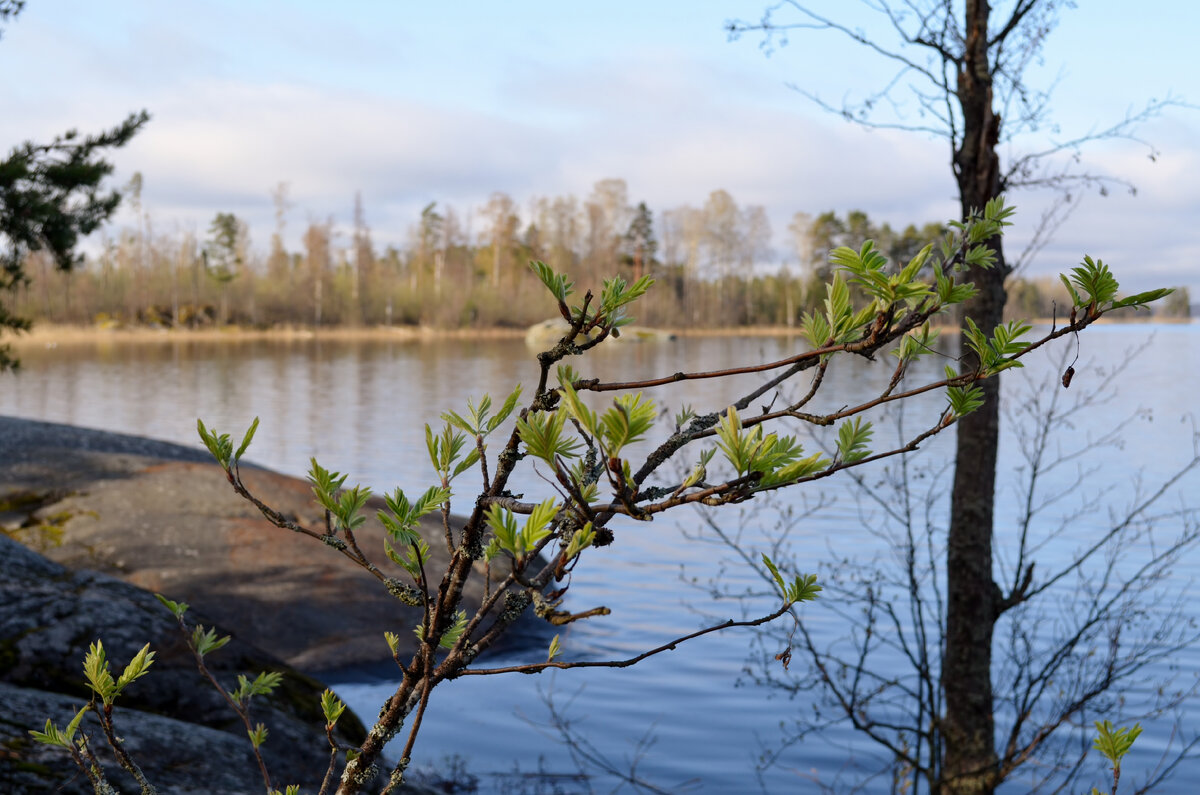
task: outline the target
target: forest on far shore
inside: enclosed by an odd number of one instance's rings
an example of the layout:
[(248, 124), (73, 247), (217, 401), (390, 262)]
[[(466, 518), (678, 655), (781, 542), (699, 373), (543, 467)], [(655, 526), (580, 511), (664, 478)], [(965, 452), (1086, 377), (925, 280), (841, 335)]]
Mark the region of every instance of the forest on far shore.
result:
[[(405, 245), (376, 247), (360, 196), (355, 199), (352, 226), (342, 233), (332, 218), (307, 223), (300, 251), (289, 251), (284, 244), (290, 206), (285, 183), (274, 189), (275, 227), (265, 251), (253, 246), (246, 223), (231, 213), (217, 212), (205, 233), (155, 233), (154, 219), (141, 205), (142, 176), (136, 174), (125, 192), (139, 222), (105, 238), (102, 250), (69, 272), (60, 271), (43, 251), (29, 254), (24, 268), (30, 279), (13, 297), (14, 311), (49, 323), (191, 328), (230, 325), (258, 328), (282, 326), (421, 326), (439, 328), (525, 327), (553, 315), (553, 307), (526, 265), (540, 259), (583, 285), (598, 285), (603, 278), (618, 275), (630, 280), (649, 273), (659, 284), (638, 306), (638, 324), (683, 329), (798, 325), (803, 315), (823, 302), (829, 251), (844, 244), (856, 248), (870, 238), (892, 263), (903, 263), (946, 232), (941, 222), (914, 221), (900, 230), (873, 222), (864, 211), (795, 213), (788, 227), (789, 251), (776, 252), (766, 211), (761, 205), (741, 205), (725, 190), (714, 190), (700, 207), (684, 205), (654, 216), (645, 203), (631, 204), (624, 179), (601, 179), (584, 201), (572, 195), (531, 199), (523, 210), (505, 193), (494, 193), (484, 207), (473, 209), (466, 222), (457, 210), (430, 202), (406, 231)], [(1013, 317), (1048, 318), (1070, 301), (1057, 279), (1010, 279), (1008, 309)], [(1163, 301), (1158, 316), (1188, 317), (1189, 297), (1183, 288)]]

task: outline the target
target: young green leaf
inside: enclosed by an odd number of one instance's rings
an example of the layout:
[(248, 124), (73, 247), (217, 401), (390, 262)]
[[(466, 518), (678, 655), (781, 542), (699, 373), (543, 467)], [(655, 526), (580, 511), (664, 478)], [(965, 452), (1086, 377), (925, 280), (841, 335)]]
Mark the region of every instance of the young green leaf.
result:
[(584, 503), (589, 503), (596, 499), (599, 490), (597, 484), (599, 479), (605, 468), (606, 461), (601, 461), (597, 455), (597, 447), (589, 446), (588, 453), (574, 460), (568, 469), (568, 477), (578, 491), (579, 497)]
[(356, 485), (351, 489), (342, 491), (334, 503), (335, 507), (332, 512), (337, 521), (339, 527), (353, 531), (357, 530), (365, 523), (366, 519), (361, 512), (372, 493), (368, 487)]
[(251, 688), (250, 695), (270, 695), (278, 686), (282, 682), (283, 674), (280, 672), (261, 672), (251, 684)]
[(495, 542), (500, 550), (504, 550), (515, 556), (521, 554), (519, 547), (519, 532), (515, 515), (508, 508), (494, 504), (488, 506), (485, 516), (486, 523), (492, 530)]
[[(435, 436), (430, 426), (426, 425), (425, 430), (427, 449), (432, 465), (441, 478), (448, 482), (454, 477), (450, 470), (462, 454), (462, 450), (466, 443), (466, 437), (461, 433), (456, 433), (452, 424), (448, 422), (443, 427), (441, 433)], [(455, 474), (465, 471), (466, 467), (460, 467), (454, 470)], [(476, 447), (471, 449), (477, 453)]]
[(827, 319), (826, 315), (818, 313), (805, 313), (801, 325), (801, 333), (813, 349), (823, 348), (831, 341), (832, 330)]
[(191, 644), (197, 653), (202, 657), (225, 646), (231, 640), (231, 636), (218, 637), (214, 628), (206, 629), (198, 624), (193, 630), (191, 637)]
[(753, 469), (763, 473), (764, 477), (771, 477), (782, 467), (789, 465), (798, 459), (803, 449), (794, 437), (790, 436), (781, 437), (774, 433), (770, 433), (764, 438), (762, 444), (754, 456)]
[(31, 730), (30, 733), (35, 741), (44, 744), (67, 748), (71, 748), (74, 737), (83, 715), (90, 709), (90, 705), (86, 705), (78, 711), (64, 730), (58, 728), (50, 719), (46, 720), (44, 731)]
[(880, 309), (880, 305), (888, 303), (880, 300), (876, 300), (868, 303), (855, 313), (851, 317), (847, 325), (847, 332), (842, 339), (849, 339), (853, 337), (874, 318)]
[(867, 240), (862, 245), (861, 250), (857, 251), (845, 246), (838, 247), (830, 252), (829, 259), (830, 263), (848, 271), (855, 276), (861, 278), (872, 273), (881, 273), (887, 261), (875, 248), (874, 240)]
[(489, 420), (485, 430), (489, 433), (494, 430), (510, 416), (514, 410), (520, 398), (522, 392), (522, 388), (519, 383), (511, 394), (508, 396), (498, 412)]
[(258, 723), (253, 730), (248, 731), (248, 735), (254, 749), (259, 749), (265, 742), (269, 734), (268, 730), (263, 723)]
[(332, 727), (338, 720), (346, 709), (346, 705), (336, 696), (332, 690), (327, 689), (322, 693), (321, 700), (321, 705), (323, 714), (325, 718), (327, 727)]
[(311, 484), (314, 495), (323, 508), (331, 513), (336, 513), (339, 505), (335, 494), (343, 485), (348, 476), (327, 470), (320, 466), (314, 457), (310, 459), (310, 469), (307, 478)]
[(817, 584), (817, 575), (811, 574), (809, 575), (797, 575), (786, 590), (786, 598), (789, 603), (801, 603), (815, 600), (823, 588)]
[(688, 476), (683, 480), (678, 488), (679, 492), (703, 482), (707, 475), (707, 466), (716, 452), (716, 448), (709, 448), (701, 452), (699, 459), (692, 469)]
[[(446, 630), (438, 641), (438, 645), (447, 649), (452, 649), (461, 637), (468, 623), (466, 613), (460, 609), (456, 614), (454, 623)], [(414, 627), (414, 632), (419, 640), (424, 641), (425, 631), (425, 626), (423, 622)]]
[(1115, 728), (1109, 720), (1094, 722), (1098, 735), (1093, 741), (1093, 748), (1098, 751), (1115, 766), (1119, 766), (1121, 759), (1127, 754), (1142, 731), (1140, 724), (1136, 724), (1131, 728)]
[(595, 536), (592, 523), (588, 522), (584, 527), (579, 529), (574, 532), (565, 550), (565, 559), (569, 562), (575, 559), (581, 551), (589, 547), (594, 542)]
[(218, 434), (214, 431), (210, 432), (201, 420), (197, 418), (197, 430), (204, 444), (216, 460), (227, 472), (230, 468), (230, 461), (232, 454), (232, 445), (228, 434)]
[(939, 334), (938, 329), (933, 329), (927, 321), (918, 329), (907, 334), (901, 339), (900, 344), (889, 353), (903, 362), (910, 362), (929, 354), (933, 351), (933, 346)]
[(90, 645), (84, 661), (84, 674), (89, 686), (96, 694), (100, 696), (106, 706), (110, 705), (117, 694), (116, 685), (111, 675), (102, 641), (98, 640)]
[(831, 335), (835, 342), (847, 341), (853, 330), (851, 323), (852, 317), (852, 310), (849, 290), (840, 273), (836, 272), (832, 280), (827, 286), (827, 296), (825, 302), (827, 326), (832, 330)]
[(808, 457), (797, 460), (777, 470), (764, 480), (763, 485), (768, 486), (792, 482), (824, 470), (831, 462), (819, 452)]
[(768, 569), (779, 588), (781, 595), (786, 595), (786, 586), (783, 578), (778, 569), (771, 559), (763, 552), (761, 558), (763, 563)]
[(649, 276), (643, 276), (631, 285), (627, 284), (623, 278), (619, 277), (604, 280), (603, 285), (598, 316), (603, 316), (605, 324), (614, 328), (626, 325), (632, 320), (625, 315), (624, 308), (645, 294), (654, 283), (654, 279)]
[(768, 569), (780, 592), (788, 604), (793, 604), (815, 600), (822, 589), (817, 583), (817, 575), (797, 575), (791, 583), (786, 583), (783, 577), (774, 563), (765, 553), (760, 556), (763, 563)]
[(566, 277), (555, 272), (551, 267), (540, 261), (530, 262), (530, 267), (559, 303), (564, 303), (573, 291), (573, 284), (565, 279)]
[(149, 644), (145, 644), (127, 665), (116, 682), (116, 688), (118, 693), (134, 681), (148, 673), (150, 668), (154, 661), (155, 653), (150, 651)]
[(570, 458), (577, 455), (576, 451), (580, 445), (579, 441), (564, 435), (564, 427), (569, 412), (563, 410), (549, 412), (531, 412), (523, 419), (518, 419), (517, 426), (520, 439), (525, 445), (528, 453), (554, 466), (557, 457)]
[(452, 481), (464, 472), (473, 467), (479, 462), (481, 455), (478, 448), (471, 448), (461, 462), (457, 463), (448, 478), (448, 481)]
[(848, 420), (839, 427), (838, 436), (838, 457), (842, 462), (847, 464), (854, 463), (868, 456), (870, 451), (867, 446), (873, 435), (872, 427), (870, 422), (863, 422), (862, 417), (857, 417), (852, 420)]
[(934, 248), (934, 244), (930, 243), (920, 250), (898, 274), (898, 283), (903, 284), (908, 283), (913, 281), (929, 259)]
[(779, 468), (788, 466), (798, 458), (802, 449), (793, 437), (779, 437), (773, 433), (763, 436), (763, 425), (757, 425), (748, 431), (744, 430), (739, 415), (732, 405), (717, 423), (718, 446), (739, 476), (756, 472), (763, 478), (758, 485), (762, 487), (778, 482), (774, 474)]
[(468, 622), (465, 611), (460, 610), (456, 613), (454, 623), (448, 628), (439, 641), (439, 645), (447, 649), (453, 648), (464, 632)]
[(1001, 325), (997, 326), (989, 343), (993, 353), (992, 362), (989, 368), (989, 372), (996, 373), (1006, 369), (1024, 367), (1021, 362), (1012, 360), (1012, 357), (1019, 355), (1028, 348), (1028, 344), (1019, 339), (1032, 328), (1031, 324), (1015, 320)]
[(936, 295), (938, 303), (944, 308), (967, 301), (976, 295), (977, 291), (972, 282), (957, 284), (953, 273), (947, 275), (940, 267), (935, 269), (936, 283)]
[(477, 405), (468, 398), (468, 412), (470, 419), (465, 418), (453, 411), (443, 412), (441, 416), (444, 421), (477, 438), (484, 438), (503, 422), (513, 411), (521, 393), (521, 387), (519, 384), (508, 397), (497, 414), (490, 416), (492, 401), (490, 395), (484, 394)]
[(951, 410), (957, 419), (976, 410), (983, 405), (985, 401), (982, 389), (977, 385), (973, 384), (965, 387), (952, 386), (947, 388), (947, 395)]
[(386, 510), (377, 511), (377, 517), (394, 540), (405, 546), (416, 542), (420, 535), (414, 529), (421, 518), (443, 506), (451, 498), (451, 490), (438, 486), (431, 486), (415, 502), (410, 503), (402, 489), (398, 488), (392, 493), (384, 496)]
[(385, 554), (395, 563), (404, 568), (415, 581), (420, 582), (422, 574), (422, 568), (429, 560), (430, 549), (427, 540), (416, 534), (412, 539), (402, 547), (403, 556), (399, 555), (392, 547), (388, 540), (384, 539)]
[(560, 508), (554, 498), (550, 498), (535, 506), (528, 518), (518, 540), (518, 553), (523, 554), (533, 551), (539, 541), (547, 537), (551, 531), (551, 523)]
[(1172, 288), (1160, 288), (1136, 294), (1114, 302), (1112, 308), (1134, 307), (1139, 309), (1176, 291)]
[(967, 268), (976, 268), (988, 270), (994, 267), (996, 263), (996, 253), (993, 248), (985, 244), (980, 243), (972, 246), (965, 252), (963, 259), (964, 263)]
[(72, 740), (76, 732), (85, 713), (91, 708), (90, 705), (85, 705), (78, 710), (67, 726), (63, 736), (68, 741)]
[(1079, 307), (1087, 304), (1079, 295), (1075, 288), (1065, 274), (1059, 274), (1059, 278), (1070, 294), (1073, 302), (1073, 306)]
[(405, 520), (415, 521), (443, 506), (452, 496), (450, 489), (437, 486), (430, 486), (412, 505), (411, 512)]
[(236, 464), (248, 448), (254, 436), (259, 424), (259, 418), (256, 416), (245, 434), (241, 444), (236, 452), (233, 456), (233, 460)]
[(1115, 299), (1119, 285), (1108, 267), (1100, 260), (1094, 260), (1089, 256), (1085, 256), (1082, 264), (1072, 270), (1071, 281), (1077, 286), (1088, 294), (1087, 304), (1095, 303), (1098, 307), (1106, 305)]
[(70, 738), (65, 735), (50, 719), (46, 719), (45, 727), (43, 731), (31, 730), (29, 732), (35, 741), (43, 744), (67, 748), (71, 747)]
[(239, 674), (237, 678), (239, 686), (236, 690), (229, 693), (230, 697), (237, 703), (244, 705), (253, 697), (257, 695), (268, 695), (282, 682), (282, 672), (261, 672), (254, 680), (250, 680), (244, 675)]
[(156, 598), (174, 615), (176, 619), (182, 619), (189, 607), (188, 603), (184, 602), (175, 602), (167, 598), (161, 594), (155, 593)]
[(652, 426), (657, 410), (652, 401), (643, 401), (641, 393), (630, 395), (622, 395), (613, 400), (613, 406), (603, 413), (599, 420), (606, 451), (610, 456), (617, 456), (623, 447), (641, 440)]
[(755, 430), (747, 434), (743, 432), (743, 427), (736, 407), (730, 406), (726, 413), (718, 420), (717, 430), (718, 446), (739, 476), (748, 472), (752, 462), (753, 454), (759, 443), (760, 426), (756, 426)]
[(597, 414), (585, 405), (572, 384), (572, 380), (568, 378), (564, 380), (563, 368), (559, 368), (560, 386), (563, 407), (588, 435), (594, 438), (600, 435), (600, 426)]

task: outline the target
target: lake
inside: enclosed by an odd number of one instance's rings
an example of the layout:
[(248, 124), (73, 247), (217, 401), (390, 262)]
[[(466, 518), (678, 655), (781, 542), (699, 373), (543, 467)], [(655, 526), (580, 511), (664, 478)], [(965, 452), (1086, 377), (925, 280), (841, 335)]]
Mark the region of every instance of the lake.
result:
[[(21, 374), (0, 376), (0, 413), (150, 436), (198, 447), (195, 418), (238, 437), (256, 415), (263, 421), (247, 459), (301, 477), (311, 456), (379, 492), (400, 486), (411, 494), (432, 485), (422, 426), (488, 392), (499, 403), (516, 382), (535, 386), (536, 363), (522, 342), (509, 340), (333, 341), (321, 339), (110, 344), (101, 337), (91, 344), (24, 350)], [(594, 753), (669, 792), (792, 792), (845, 787), (882, 758), (872, 743), (841, 726), (783, 748), (776, 763), (756, 778), (755, 761), (764, 749), (777, 748), (797, 715), (813, 715), (814, 692), (785, 695), (752, 683), (775, 640), (755, 645), (755, 630), (740, 629), (708, 636), (626, 670), (573, 670), (538, 676), (466, 677), (436, 689), (414, 754), (417, 764), (459, 760), (487, 792), (586, 792), (572, 757), (546, 725), (549, 698)], [(1085, 453), (1043, 474), (1040, 498), (1055, 498), (1031, 526), (1034, 535), (1064, 528), (1038, 550), (1038, 572), (1048, 572), (1109, 526), (1110, 516), (1193, 457), (1191, 416), (1200, 387), (1200, 326), (1105, 325), (1082, 334), (1073, 384), (1063, 391), (1058, 378), (1077, 350), (1067, 338), (1004, 378), (1005, 405), (1016, 412), (1038, 400), (1104, 399), (1075, 413), (1047, 447), (1066, 456), (1128, 418), (1119, 442)], [(567, 659), (627, 657), (699, 628), (707, 618), (742, 617), (741, 602), (714, 599), (711, 589), (762, 591), (762, 580), (715, 543), (698, 515), (681, 512), (646, 524), (615, 524), (616, 542), (586, 559), (575, 575), (568, 598), (572, 610), (608, 605), (612, 615), (573, 624), (562, 636)], [(786, 492), (754, 515), (726, 507), (713, 517), (755, 550), (765, 549), (782, 514), (813, 509), (790, 530), (789, 547), (806, 572), (838, 559), (889, 562), (892, 554), (880, 538), (882, 507), (862, 500), (845, 474)], [(608, 348), (575, 365), (585, 377), (625, 380), (777, 359), (799, 350), (800, 342), (784, 337), (706, 337)], [(999, 565), (1011, 565), (1015, 523), (1024, 503), (1014, 484), (1026, 470), (1009, 421), (998, 478), (997, 540)], [(883, 359), (875, 364), (845, 362), (833, 366), (812, 410), (827, 411), (868, 398), (886, 382), (891, 368)], [(654, 398), (673, 412), (685, 403), (703, 412), (722, 408), (763, 378), (748, 374), (731, 382), (699, 381), (655, 391)], [(1200, 659), (1194, 646), (1149, 669), (1150, 681), (1126, 688), (1126, 712), (1090, 716), (1086, 719), (1134, 714), (1170, 673), (1194, 682)], [(1172, 737), (1173, 718), (1144, 721), (1146, 732), (1124, 764), (1124, 780), (1136, 781), (1155, 767)], [(843, 644), (851, 618), (829, 594), (799, 611), (819, 646)], [(1181, 506), (1200, 504), (1191, 475), (1155, 506), (1157, 544), (1182, 528)], [(339, 693), (369, 722), (393, 684), (338, 680)], [(1168, 597), (1148, 606), (1148, 616), (1162, 615), (1199, 571), (1192, 549), (1170, 574)], [(902, 420), (909, 434), (936, 415), (945, 399), (931, 392), (906, 409)], [(914, 468), (937, 470), (953, 445), (946, 433), (912, 456)], [(528, 468), (514, 489), (538, 500), (552, 492)], [(1158, 792), (1183, 793), (1200, 766), (1190, 761)], [(897, 459), (859, 471), (879, 495)], [(931, 355), (909, 374), (909, 382), (938, 377), (945, 359)], [(1103, 785), (1101, 757), (1093, 754), (1085, 763), (1084, 787)], [(878, 449), (894, 438), (897, 416), (880, 418), (873, 445)], [(1108, 364), (1145, 345), (1107, 390)], [(806, 656), (797, 648), (788, 678), (803, 684), (808, 669)], [(592, 766), (592, 788), (607, 792), (621, 783)], [(944, 489), (933, 489), (930, 522), (944, 522)], [(1131, 565), (1150, 548), (1145, 538), (1116, 555)], [(869, 780), (863, 792), (889, 792), (890, 776)], [(771, 598), (751, 598), (750, 615), (771, 612)], [(1183, 712), (1183, 731), (1189, 737), (1200, 729), (1200, 719)], [(1033, 637), (1051, 637), (1060, 618), (1050, 616)], [(543, 658), (535, 654), (490, 659), (496, 665)], [(883, 649), (879, 666), (901, 665), (900, 655)], [(1018, 778), (1005, 792), (1029, 791), (1028, 778)], [(1009, 638), (997, 631), (997, 658), (1002, 658)], [(1185, 619), (1200, 619), (1200, 608), (1185, 602)], [(919, 479), (918, 492), (940, 479)], [(510, 773), (532, 774), (520, 784)], [(1068, 491), (1082, 476), (1084, 489)]]

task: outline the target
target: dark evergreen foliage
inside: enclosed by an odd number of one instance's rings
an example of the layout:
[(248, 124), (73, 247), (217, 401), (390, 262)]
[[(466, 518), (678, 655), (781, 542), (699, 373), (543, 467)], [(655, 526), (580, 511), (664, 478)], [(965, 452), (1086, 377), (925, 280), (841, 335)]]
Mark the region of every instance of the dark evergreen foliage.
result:
[[(105, 151), (125, 145), (149, 119), (148, 112), (142, 111), (131, 115), (116, 127), (96, 135), (80, 136), (76, 130), (70, 130), (47, 144), (25, 143), (13, 149), (0, 164), (0, 291), (12, 292), (27, 282), (23, 266), (25, 254), (46, 249), (60, 269), (69, 270), (79, 261), (74, 251), (80, 237), (90, 234), (112, 215), (120, 201), (120, 193), (103, 191), (101, 183), (114, 167), (102, 157)], [(0, 330), (26, 330), (30, 321), (12, 313), (5, 305), (0, 304)], [(24, 4), (21, 0), (0, 0), (0, 22), (8, 21), (20, 12)], [(0, 346), (0, 370), (17, 365), (6, 346)]]

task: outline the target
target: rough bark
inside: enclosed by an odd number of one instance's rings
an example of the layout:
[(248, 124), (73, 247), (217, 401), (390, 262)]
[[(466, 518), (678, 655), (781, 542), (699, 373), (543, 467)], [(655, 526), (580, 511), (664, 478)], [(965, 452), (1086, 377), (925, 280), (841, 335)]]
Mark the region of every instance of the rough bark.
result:
[[(995, 474), (999, 430), (999, 378), (982, 383), (986, 404), (959, 422), (948, 541), (947, 578), (948, 609), (942, 679), (945, 698), (943, 779), (947, 793), (992, 793), (997, 782), (991, 673), (993, 632), (998, 612), (999, 592), (992, 578), (992, 542)], [(964, 63), (958, 77), (957, 97), (963, 112), (962, 139), (953, 159), (964, 218), (1001, 193), (997, 151), (1001, 120), (994, 112), (987, 34), (990, 8), (986, 0), (966, 0)], [(963, 309), (987, 334), (1001, 322), (1005, 301), (1004, 280), (1009, 272), (999, 238), (990, 241), (998, 257), (994, 268), (971, 273), (980, 294)]]

